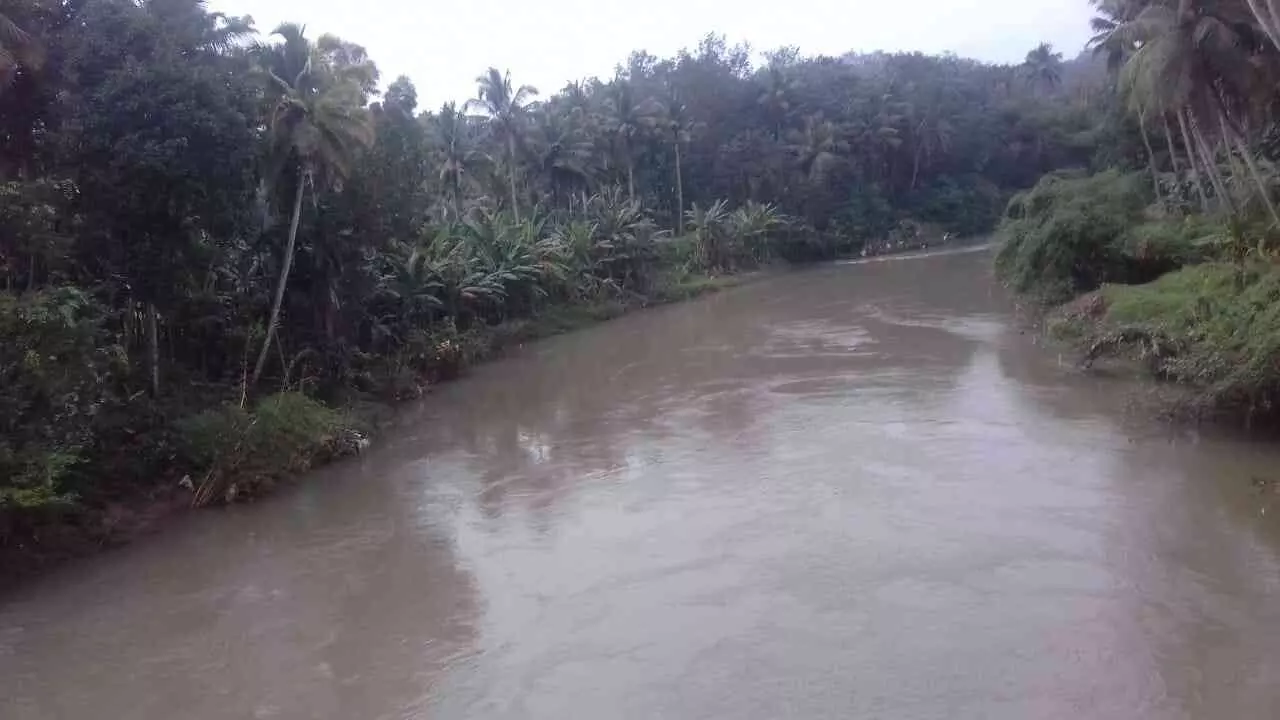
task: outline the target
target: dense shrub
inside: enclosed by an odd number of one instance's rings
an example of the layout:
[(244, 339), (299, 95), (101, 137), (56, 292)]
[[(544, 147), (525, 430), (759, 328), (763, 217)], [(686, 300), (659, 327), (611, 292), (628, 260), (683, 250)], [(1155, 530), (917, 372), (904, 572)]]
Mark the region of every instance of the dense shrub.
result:
[(250, 410), (234, 404), (208, 409), (177, 422), (182, 458), (190, 467), (196, 493), (195, 504), (204, 504), (224, 497), (255, 493), (263, 486), (309, 468), (315, 461), (346, 451), (345, 433), (349, 432), (347, 422), (341, 414), (300, 393), (285, 392), (263, 398)]
[(74, 494), (67, 486), (68, 477), (82, 461), (93, 440), (94, 417), (110, 393), (112, 371), (121, 361), (122, 350), (103, 332), (104, 311), (88, 294), (78, 289), (63, 287), (16, 296), (0, 293), (0, 510), (6, 506), (33, 507), (72, 500)]
[(1146, 282), (1177, 268), (1209, 260), (1222, 245), (1223, 229), (1221, 223), (1198, 215), (1183, 217), (1167, 217), (1143, 222), (1129, 229), (1121, 239), (1120, 251), (1128, 262), (1129, 282)]
[(994, 184), (980, 176), (973, 175), (960, 178), (941, 176), (934, 181), (933, 185), (913, 198), (912, 212), (920, 220), (941, 226), (947, 231), (963, 236), (970, 236), (988, 233), (995, 227), (1000, 217), (1002, 204), (1007, 196)]
[(1053, 300), (1064, 300), (1076, 292), (1093, 289), (1104, 282), (1124, 280), (1129, 270), (1124, 242), (1127, 233), (1142, 222), (1142, 212), (1150, 200), (1146, 188), (1138, 176), (1110, 171), (1087, 177), (1072, 173), (1057, 173), (1046, 176), (1031, 190), (1017, 195), (1010, 201), (998, 235), (1001, 245), (996, 261), (997, 272), (1018, 292), (1038, 292)]

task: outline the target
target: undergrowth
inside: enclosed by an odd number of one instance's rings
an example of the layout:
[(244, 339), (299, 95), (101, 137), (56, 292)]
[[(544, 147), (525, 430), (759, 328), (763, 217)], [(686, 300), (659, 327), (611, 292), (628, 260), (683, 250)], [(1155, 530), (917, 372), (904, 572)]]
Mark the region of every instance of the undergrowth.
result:
[(1169, 379), (1195, 386), (1197, 410), (1242, 414), (1247, 418), (1273, 411), (1280, 386), (1280, 270), (1265, 261), (1243, 264), (1218, 262), (1187, 267), (1142, 286), (1111, 285), (1101, 289), (1106, 308), (1100, 333), (1136, 328), (1165, 339), (1165, 350), (1157, 365), (1158, 372)]
[(1046, 176), (1033, 189), (1012, 198), (997, 234), (1000, 245), (996, 260), (997, 273), (1016, 292), (1035, 295), (1050, 303), (1064, 302), (1079, 293), (1090, 291), (1105, 283), (1129, 283), (1149, 281), (1168, 271), (1204, 259), (1205, 238), (1210, 232), (1200, 220), (1164, 217), (1149, 211), (1150, 189), (1139, 176), (1112, 171), (1088, 177), (1066, 172)]
[(254, 494), (282, 479), (307, 469), (317, 462), (348, 451), (351, 446), (345, 434), (351, 432), (349, 421), (341, 413), (297, 392), (283, 392), (263, 398), (251, 409), (232, 404), (206, 410), (177, 422), (182, 456), (190, 465), (194, 505), (203, 505), (219, 500), (231, 501), (241, 494)]

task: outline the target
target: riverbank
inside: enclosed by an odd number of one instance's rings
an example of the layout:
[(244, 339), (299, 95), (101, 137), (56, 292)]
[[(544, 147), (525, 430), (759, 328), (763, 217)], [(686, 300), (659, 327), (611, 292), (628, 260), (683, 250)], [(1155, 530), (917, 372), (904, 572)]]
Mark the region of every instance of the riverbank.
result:
[(536, 315), (478, 327), (460, 334), (444, 365), (426, 368), (405, 379), (400, 386), (383, 388), (380, 392), (353, 392), (328, 406), (297, 392), (282, 392), (264, 397), (247, 410), (236, 405), (217, 406), (184, 421), (177, 430), (185, 439), (180, 455), (197, 460), (190, 467), (174, 468), (170, 474), (147, 486), (128, 484), (83, 503), (56, 505), (29, 512), (19, 520), (10, 515), (0, 533), (0, 589), (73, 559), (129, 543), (156, 532), (202, 506), (252, 500), (316, 467), (361, 452), (375, 437), (397, 403), (424, 397), (434, 385), (457, 378), (474, 365), (496, 359), (513, 347), (601, 323), (632, 312), (715, 293), (757, 279), (768, 270), (713, 276), (683, 273), (663, 278), (647, 295), (634, 294), (597, 302), (549, 305)]
[(1264, 228), (1195, 214), (1175, 215), (1153, 206), (1145, 185), (1138, 177), (1112, 171), (1093, 176), (1052, 175), (1013, 201), (998, 233), (997, 272), (1037, 315), (1049, 337), (1077, 354), (1081, 368), (1120, 367), (1178, 388), (1159, 411), (1171, 417), (1253, 426), (1280, 422), (1280, 276)]
[(1280, 372), (1275, 359), (1280, 356), (1280, 272), (1269, 262), (1209, 263), (1183, 268), (1142, 286), (1107, 285), (1053, 311), (1046, 326), (1053, 337), (1068, 342), (1080, 353), (1083, 366), (1090, 367), (1101, 358), (1119, 359), (1157, 381), (1176, 384), (1188, 391), (1165, 410), (1174, 416), (1197, 420), (1208, 419), (1251, 426), (1261, 423), (1271, 425), (1277, 420), (1277, 400), (1280, 396)]

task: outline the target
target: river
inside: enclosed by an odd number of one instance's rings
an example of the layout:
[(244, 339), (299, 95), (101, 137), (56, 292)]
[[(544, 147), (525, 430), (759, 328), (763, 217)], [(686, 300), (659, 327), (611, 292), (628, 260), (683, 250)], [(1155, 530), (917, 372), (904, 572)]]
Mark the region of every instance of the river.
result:
[(0, 717), (10, 720), (58, 719), (725, 718), (1065, 719), (1274, 718), (1280, 707), (1280, 506), (1253, 482), (1280, 474), (1280, 447), (1201, 431), (1171, 429), (1130, 408), (1134, 387), (1077, 372), (1013, 324), (1008, 302), (989, 277), (990, 256), (979, 252), (839, 265), (789, 273), (525, 347), (408, 407), (366, 455), (325, 468), (266, 501), (199, 514), (169, 531), (35, 581), (0, 600)]

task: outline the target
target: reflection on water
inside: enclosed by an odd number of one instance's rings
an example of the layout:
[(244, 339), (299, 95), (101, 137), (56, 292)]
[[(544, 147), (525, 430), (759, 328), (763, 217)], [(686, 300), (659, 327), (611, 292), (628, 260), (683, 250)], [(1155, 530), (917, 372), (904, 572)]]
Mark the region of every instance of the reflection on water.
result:
[(315, 481), (279, 501), (198, 516), (191, 526), (77, 567), (31, 588), (0, 614), (0, 718), (106, 718), (401, 717), (401, 710), (422, 707), (429, 698), (435, 674), (471, 648), (478, 606), (470, 578), (459, 571), (449, 539), (414, 516), (410, 497), (393, 482), (405, 479), (404, 471), (373, 459), (364, 467), (353, 464), (317, 474)]
[(0, 609), (0, 718), (471, 718), (655, 717), (1136, 718), (1270, 717), (1280, 705), (1280, 532), (1249, 480), (1274, 473), (1280, 453), (1266, 444), (1161, 426), (1126, 411), (1126, 386), (1077, 374), (1010, 327), (1005, 301), (987, 276), (985, 253), (814, 268), (530, 346), (409, 408), (374, 451), (259, 505), (203, 515), (189, 526), (33, 585)]

